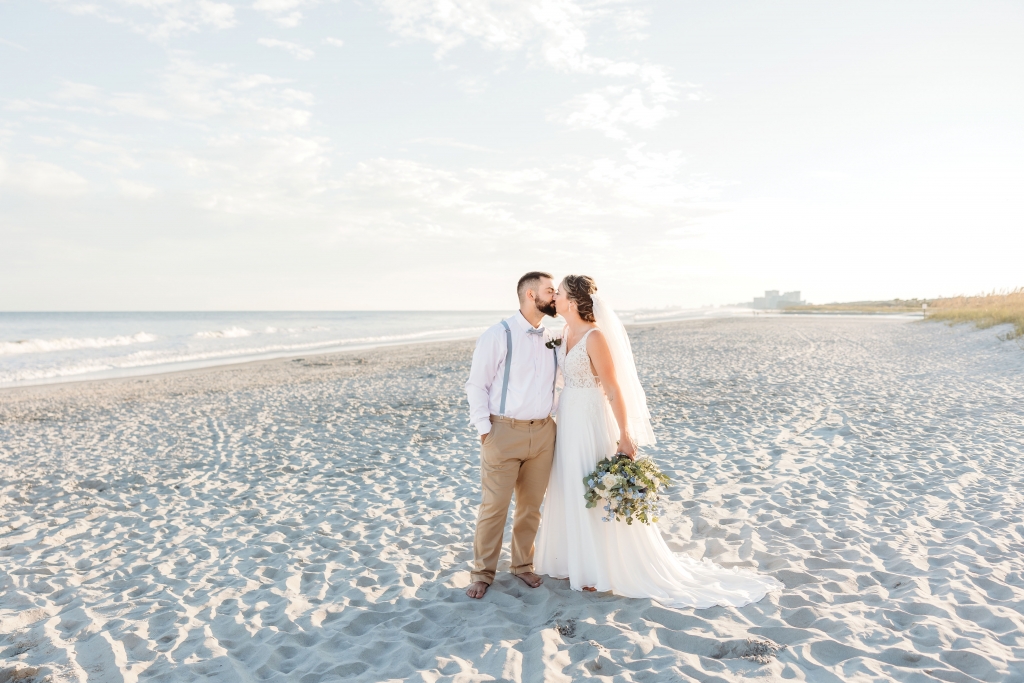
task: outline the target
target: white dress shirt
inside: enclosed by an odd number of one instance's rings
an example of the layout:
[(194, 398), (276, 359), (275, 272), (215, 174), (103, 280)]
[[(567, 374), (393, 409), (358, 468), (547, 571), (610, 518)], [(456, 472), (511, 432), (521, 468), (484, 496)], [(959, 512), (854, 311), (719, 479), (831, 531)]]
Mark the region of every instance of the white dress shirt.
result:
[[(510, 373), (504, 415), (511, 418), (526, 420), (545, 418), (552, 414), (554, 407), (554, 384), (558, 369), (554, 352), (544, 344), (552, 338), (551, 333), (542, 327), (535, 328), (518, 312), (505, 320), (511, 331), (512, 348)], [(469, 379), (466, 385), (471, 422), (482, 436), (491, 430), (490, 415), (499, 415), (507, 350), (507, 339), (504, 327), (499, 323), (486, 330), (477, 341)], [(528, 333), (531, 329), (540, 330), (541, 334)]]

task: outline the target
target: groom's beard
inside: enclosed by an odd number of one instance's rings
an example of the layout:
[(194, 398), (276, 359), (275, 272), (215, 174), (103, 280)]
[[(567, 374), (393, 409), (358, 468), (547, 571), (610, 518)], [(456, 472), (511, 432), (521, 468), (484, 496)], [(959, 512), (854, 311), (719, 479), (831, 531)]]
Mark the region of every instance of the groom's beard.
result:
[(555, 305), (554, 300), (552, 300), (543, 304), (539, 302), (535, 302), (536, 308), (541, 312), (550, 317), (555, 317), (557, 313)]

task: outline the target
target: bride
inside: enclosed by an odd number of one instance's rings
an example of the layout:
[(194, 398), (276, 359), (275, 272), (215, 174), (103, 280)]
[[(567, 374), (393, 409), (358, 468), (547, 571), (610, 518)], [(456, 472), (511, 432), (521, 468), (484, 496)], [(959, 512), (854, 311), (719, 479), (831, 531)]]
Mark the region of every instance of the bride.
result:
[(585, 507), (583, 478), (594, 470), (598, 461), (619, 451), (634, 459), (637, 447), (655, 443), (645, 396), (638, 378), (625, 328), (599, 295), (593, 278), (572, 274), (563, 280), (555, 296), (556, 310), (567, 322), (557, 357), (566, 382), (556, 414), (557, 430), (554, 459), (537, 542), (535, 561), (537, 573), (568, 579), (573, 590), (608, 591), (629, 598), (652, 598), (667, 606), (703, 608), (719, 605), (740, 606), (761, 600), (768, 592), (784, 587), (776, 579), (747, 570), (729, 569), (670, 551), (656, 526), (602, 521), (603, 509)]

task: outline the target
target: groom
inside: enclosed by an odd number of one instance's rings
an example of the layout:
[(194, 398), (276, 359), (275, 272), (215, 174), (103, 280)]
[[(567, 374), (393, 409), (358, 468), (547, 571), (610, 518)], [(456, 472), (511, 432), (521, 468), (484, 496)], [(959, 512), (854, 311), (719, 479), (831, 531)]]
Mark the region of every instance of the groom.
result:
[(556, 428), (552, 417), (557, 366), (554, 348), (545, 346), (552, 336), (540, 323), (545, 315), (555, 316), (553, 279), (549, 273), (534, 271), (523, 275), (517, 284), (520, 311), (488, 329), (477, 341), (469, 380), (466, 385), (471, 421), (481, 436), (481, 498), (474, 544), (474, 564), (467, 596), (481, 599), (494, 579), (503, 541), (503, 532), (512, 495), (516, 497), (511, 546), (511, 573), (533, 588), (540, 586), (543, 580), (533, 570), (534, 544), (540, 521), (540, 509), (551, 470)]

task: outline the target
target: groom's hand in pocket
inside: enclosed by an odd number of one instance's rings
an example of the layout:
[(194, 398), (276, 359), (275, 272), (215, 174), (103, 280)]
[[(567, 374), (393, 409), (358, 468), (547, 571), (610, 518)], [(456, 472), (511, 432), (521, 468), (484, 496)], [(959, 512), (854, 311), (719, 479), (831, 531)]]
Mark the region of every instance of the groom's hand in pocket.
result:
[(480, 435), (481, 445), (483, 445), (489, 435), (489, 432), (484, 434)]

